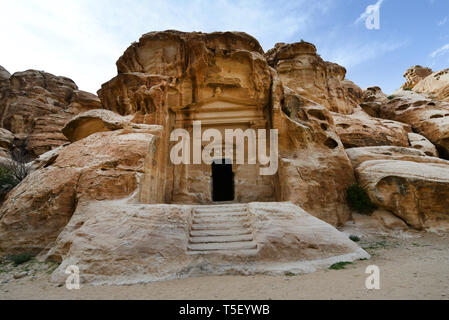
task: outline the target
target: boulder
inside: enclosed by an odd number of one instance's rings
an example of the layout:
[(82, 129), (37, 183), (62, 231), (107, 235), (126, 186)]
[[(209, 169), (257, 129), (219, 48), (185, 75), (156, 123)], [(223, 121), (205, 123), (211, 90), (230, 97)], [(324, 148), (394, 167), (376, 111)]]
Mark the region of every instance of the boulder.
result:
[(116, 199), (127, 197), (137, 191), (139, 176), (143, 173), (145, 160), (149, 151), (149, 146), (155, 138), (160, 129), (156, 126), (148, 126), (147, 130), (118, 130), (110, 132), (101, 132), (93, 134), (82, 140), (69, 145), (52, 154), (46, 154), (47, 162), (39, 169), (33, 172), (8, 194), (6, 200), (0, 209), (0, 250), (2, 254), (8, 253), (33, 252), (37, 253), (43, 249), (51, 242), (55, 240), (61, 231), (69, 221), (78, 204), (87, 201), (93, 200)]
[(381, 208), (391, 211), (405, 221), (409, 225), (417, 229), (442, 228), (449, 228), (449, 165), (438, 163), (420, 163), (408, 161), (388, 160), (373, 160), (371, 161), (366, 161), (356, 168), (356, 174), (360, 185), (364, 187), (373, 203)]
[(80, 114), (68, 121), (62, 129), (62, 132), (69, 141), (74, 142), (82, 139), (94, 133), (98, 132), (111, 131), (123, 128), (124, 126), (125, 118), (114, 112), (103, 109), (95, 109)]

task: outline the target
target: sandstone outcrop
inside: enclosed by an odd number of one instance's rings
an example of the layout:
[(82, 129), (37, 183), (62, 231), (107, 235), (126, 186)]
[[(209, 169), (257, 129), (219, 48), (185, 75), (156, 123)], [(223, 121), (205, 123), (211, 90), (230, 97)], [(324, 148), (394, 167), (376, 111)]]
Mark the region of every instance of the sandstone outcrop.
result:
[(268, 51), (265, 56), (270, 66), (276, 69), (283, 84), (295, 91), (298, 94), (304, 97), (320, 104), (332, 111), (347, 114), (352, 113), (353, 108), (361, 102), (363, 93), (361, 89), (349, 80), (345, 80), (346, 70), (345, 68), (334, 63), (324, 61), (317, 53), (316, 47), (313, 44), (305, 42), (300, 42), (291, 44), (280, 43), (276, 44), (274, 48)]
[(273, 128), (279, 130), (279, 153), (280, 159), (278, 176), (280, 181), (279, 185), (278, 198), (284, 201), (290, 201), (300, 206), (317, 217), (335, 225), (341, 225), (350, 218), (350, 213), (345, 203), (346, 195), (346, 189), (355, 182), (351, 165), (344, 151), (344, 147), (335, 131), (335, 126), (331, 114), (328, 109), (304, 98), (295, 93), (291, 89), (282, 86), (279, 78), (273, 73), (272, 101), (273, 119)]
[(375, 205), (393, 212), (407, 222), (407, 224), (417, 229), (440, 228), (447, 228), (449, 224), (449, 168), (448, 164), (429, 163), (420, 163), (407, 161), (389, 160), (374, 160), (363, 162), (356, 170), (356, 174), (360, 185), (366, 189), (371, 200)]
[(347, 154), (352, 163), (352, 165), (355, 169), (364, 162), (374, 160), (388, 160), (407, 161), (421, 163), (433, 163), (449, 165), (449, 161), (435, 157), (429, 156), (419, 149), (390, 146), (379, 146), (377, 147), (366, 147), (346, 149)]
[(424, 96), (411, 91), (401, 91), (392, 96), (388, 103), (382, 105), (380, 109), (380, 117), (397, 121), (409, 124), (412, 128), (414, 132), (422, 135), (432, 142), (437, 148), (440, 154), (444, 158), (449, 159), (449, 104), (444, 102), (430, 99)]
[(421, 135), (414, 133), (408, 133), (408, 136), (411, 147), (415, 148), (416, 149), (422, 150), (426, 155), (434, 157), (439, 157), (439, 154), (436, 148), (428, 139)]
[(34, 171), (14, 189), (9, 193), (6, 200), (0, 209), (0, 253), (19, 253), (25, 251), (38, 253), (54, 240), (69, 221), (78, 204), (86, 201), (124, 198), (137, 191), (140, 177), (144, 169), (144, 162), (149, 150), (149, 145), (161, 129), (157, 126), (147, 126), (147, 130), (118, 130), (110, 132), (101, 132), (93, 134), (86, 138), (46, 155), (40, 169)]
[(405, 221), (409, 225), (417, 229), (444, 228), (449, 227), (449, 212), (446, 207), (448, 204), (446, 200), (449, 196), (449, 161), (434, 157), (428, 156), (422, 151), (417, 149), (386, 146), (371, 147), (347, 149), (346, 151), (356, 172), (358, 182), (368, 193), (372, 202), (380, 208), (393, 213)]
[[(200, 254), (187, 253), (186, 248), (189, 244), (189, 227), (192, 209), (196, 207), (181, 205), (159, 205), (137, 204), (123, 200), (113, 201), (92, 202), (78, 207), (70, 222), (47, 252), (42, 254), (42, 258), (48, 258), (62, 262), (52, 277), (54, 281), (64, 282), (67, 276), (64, 272), (68, 265), (78, 265), (83, 282), (98, 284), (128, 284), (203, 275), (244, 274), (295, 274), (312, 272), (320, 268), (325, 268), (337, 262), (368, 258), (368, 254), (347, 237), (328, 224), (308, 214), (300, 208), (289, 203), (251, 203), (246, 205), (254, 238), (257, 244), (257, 249), (222, 253), (207, 252)], [(228, 210), (242, 205), (229, 205), (221, 210)]]
[(10, 151), (14, 145), (14, 141), (15, 137), (14, 136), (10, 131), (3, 128), (0, 128), (0, 156), (2, 157), (9, 158), (10, 156)]
[(3, 78), (0, 82), (0, 126), (12, 132), (18, 139), (24, 143), (26, 148), (32, 155), (37, 156), (68, 142), (60, 131), (66, 122), (76, 114), (94, 108), (102, 108), (100, 101), (95, 95), (86, 92), (80, 91), (73, 81), (64, 77), (58, 77), (48, 73), (34, 70), (30, 70), (22, 72), (17, 72), (7, 78), (8, 73), (2, 72)]
[(449, 69), (446, 69), (436, 72), (435, 72), (423, 79), (419, 82), (413, 87), (413, 91), (420, 93), (429, 95), (431, 98), (444, 101), (449, 102)]
[(410, 68), (405, 72), (404, 77), (406, 80), (405, 84), (403, 84), (401, 88), (405, 90), (410, 90), (414, 88), (419, 82), (434, 72), (429, 68), (417, 65)]
[(346, 149), (348, 148), (389, 145), (396, 146), (409, 147), (409, 143), (408, 134), (411, 130), (410, 126), (403, 123), (399, 122), (371, 117), (360, 108), (355, 108), (353, 113), (348, 115), (337, 113), (332, 113), (332, 116), (335, 122), (337, 133)]
[(94, 133), (98, 132), (113, 131), (124, 127), (126, 119), (118, 114), (108, 110), (100, 109), (95, 109), (80, 114), (68, 121), (62, 129), (62, 132), (69, 141), (73, 142), (78, 141)]

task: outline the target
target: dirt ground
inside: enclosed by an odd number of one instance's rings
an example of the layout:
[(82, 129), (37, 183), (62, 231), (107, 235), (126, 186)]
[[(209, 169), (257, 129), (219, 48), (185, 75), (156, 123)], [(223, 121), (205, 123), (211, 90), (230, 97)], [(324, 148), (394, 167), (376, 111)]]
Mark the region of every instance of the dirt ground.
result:
[[(12, 263), (5, 261), (0, 265), (0, 299), (172, 299), (216, 299), (220, 300), (241, 299), (365, 299), (442, 299), (449, 300), (449, 234), (408, 232), (400, 235), (374, 235), (361, 237), (360, 245), (372, 255), (372, 259), (364, 261), (357, 261), (341, 270), (321, 270), (314, 273), (295, 276), (218, 276), (202, 277), (127, 286), (93, 286), (81, 285), (80, 290), (69, 290), (49, 282), (50, 273), (56, 266), (51, 264), (44, 264), (32, 261), (14, 267)], [(380, 290), (366, 290), (365, 281), (368, 276), (365, 272), (368, 265), (377, 265), (380, 269)]]

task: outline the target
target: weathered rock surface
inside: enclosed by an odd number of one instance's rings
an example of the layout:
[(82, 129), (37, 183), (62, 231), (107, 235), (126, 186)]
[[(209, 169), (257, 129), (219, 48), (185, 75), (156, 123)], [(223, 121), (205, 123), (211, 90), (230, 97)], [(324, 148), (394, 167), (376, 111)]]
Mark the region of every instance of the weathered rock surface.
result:
[(154, 138), (153, 133), (158, 134), (161, 129), (156, 126), (148, 126), (147, 130), (121, 130), (96, 133), (82, 140), (69, 145), (52, 154), (47, 154), (40, 169), (33, 172), (14, 189), (9, 193), (6, 200), (0, 209), (0, 252), (7, 253), (29, 251), (36, 253), (45, 248), (50, 242), (54, 241), (70, 219), (78, 204), (90, 200), (118, 199), (128, 196), (137, 190), (140, 176), (144, 168), (144, 162), (149, 150), (149, 146)]
[(437, 163), (420, 163), (407, 161), (389, 160), (373, 160), (362, 163), (356, 170), (356, 174), (360, 185), (366, 189), (372, 202), (380, 207), (393, 212), (407, 222), (407, 224), (417, 229), (432, 228), (447, 228), (449, 225), (449, 165)]
[(428, 139), (421, 135), (414, 133), (408, 133), (408, 136), (411, 147), (415, 148), (416, 149), (422, 150), (426, 155), (434, 157), (440, 157), (436, 148)]
[(98, 132), (113, 131), (124, 127), (126, 120), (127, 119), (114, 112), (103, 109), (95, 109), (80, 114), (68, 121), (62, 129), (62, 132), (70, 142), (74, 142), (82, 139), (94, 133)]
[(26, 149), (36, 156), (68, 142), (60, 131), (66, 121), (78, 113), (94, 108), (102, 108), (100, 101), (95, 95), (79, 90), (73, 81), (64, 77), (58, 77), (48, 73), (34, 70), (30, 70), (22, 72), (18, 72), (1, 81), (0, 86), (0, 126), (10, 131), (19, 139), (26, 143)]
[(291, 201), (317, 217), (335, 225), (343, 225), (350, 217), (350, 212), (346, 204), (346, 189), (355, 182), (352, 166), (348, 159), (343, 146), (337, 134), (331, 114), (327, 109), (296, 94), (288, 88), (283, 88), (279, 79), (273, 74), (273, 128), (279, 129), (279, 153), (280, 159), (278, 176), (280, 181), (278, 198), (284, 201)]
[(317, 53), (315, 46), (313, 44), (305, 42), (301, 42), (291, 44), (279, 43), (265, 54), (266, 59), (271, 66), (276, 69), (283, 84), (295, 91), (298, 94), (304, 97), (320, 104), (332, 111), (346, 114), (351, 113), (353, 108), (361, 102), (362, 98), (362, 90), (349, 80), (345, 80), (346, 70), (345, 68), (334, 63), (324, 61)]
[(421, 163), (431, 163), (444, 164), (449, 165), (449, 161), (435, 157), (430, 156), (426, 155), (423, 151), (413, 148), (409, 148), (390, 146), (380, 146), (378, 147), (366, 147), (346, 149), (346, 153), (351, 161), (354, 168), (356, 168), (366, 161), (377, 160), (388, 160), (409, 161)]
[(13, 146), (14, 138), (15, 138), (13, 134), (10, 131), (3, 128), (0, 128), (0, 147), (5, 149), (9, 149)]
[[(381, 118), (393, 120), (411, 125), (413, 131), (427, 138), (431, 143), (435, 145), (441, 157), (449, 160), (449, 120), (449, 103), (431, 99), (426, 95), (419, 94), (413, 91), (398, 91), (386, 100), (382, 98), (373, 102), (377, 103), (376, 116)], [(364, 102), (360, 105), (363, 109)]]
[[(319, 268), (325, 268), (336, 262), (349, 261), (370, 257), (367, 253), (330, 225), (308, 214), (300, 208), (288, 203), (250, 203), (247, 207), (257, 249), (252, 251), (238, 250), (221, 253), (188, 254), (186, 250), (189, 240), (189, 228), (192, 206), (174, 205), (153, 205), (135, 204), (123, 200), (113, 201), (92, 202), (78, 207), (67, 227), (63, 230), (53, 246), (41, 257), (63, 262), (52, 276), (53, 281), (62, 282), (66, 279), (65, 268), (74, 264), (80, 267), (80, 273), (84, 282), (98, 284), (127, 284), (179, 278), (196, 275), (249, 274), (279, 274), (312, 272)], [(233, 205), (229, 205), (225, 209), (232, 209)]]
[(412, 89), (422, 80), (433, 73), (432, 69), (428, 68), (417, 65), (410, 68), (405, 72), (404, 77), (406, 80), (405, 84), (400, 87), (405, 90), (410, 90)]
[(347, 115), (336, 113), (332, 113), (332, 116), (335, 122), (337, 133), (346, 149), (347, 148), (389, 145), (396, 146), (409, 147), (409, 143), (408, 134), (411, 130), (410, 126), (399, 122), (372, 117), (359, 108), (355, 108), (353, 114)]
[(11, 75), (4, 67), (0, 66), (0, 81), (7, 80), (9, 79)]
[(444, 101), (449, 102), (449, 69), (446, 69), (433, 73), (420, 81), (413, 87), (413, 91), (418, 93), (427, 94), (434, 99), (440, 100)]

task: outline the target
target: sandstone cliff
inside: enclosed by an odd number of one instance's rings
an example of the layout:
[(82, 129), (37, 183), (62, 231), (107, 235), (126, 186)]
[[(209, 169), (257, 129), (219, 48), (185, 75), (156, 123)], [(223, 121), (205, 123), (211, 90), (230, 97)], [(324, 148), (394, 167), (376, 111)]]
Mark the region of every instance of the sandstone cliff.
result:
[(269, 65), (276, 69), (282, 82), (298, 94), (303, 96), (324, 106), (331, 111), (347, 114), (352, 112), (353, 108), (357, 106), (361, 101), (362, 95), (362, 90), (356, 85), (345, 78), (346, 72), (345, 68), (337, 64), (324, 61), (317, 53), (316, 47), (313, 44), (304, 42), (290, 44), (280, 43), (276, 44), (274, 48), (268, 51), (265, 56)]
[(90, 109), (101, 108), (101, 103), (95, 95), (79, 90), (75, 83), (68, 78), (55, 76), (49, 73), (33, 70), (15, 73), (11, 76), (4, 68), (0, 68), (0, 126), (12, 132), (17, 140), (22, 143), (32, 155), (37, 156), (68, 142), (66, 138), (62, 135), (61, 130), (67, 120), (79, 113)]

